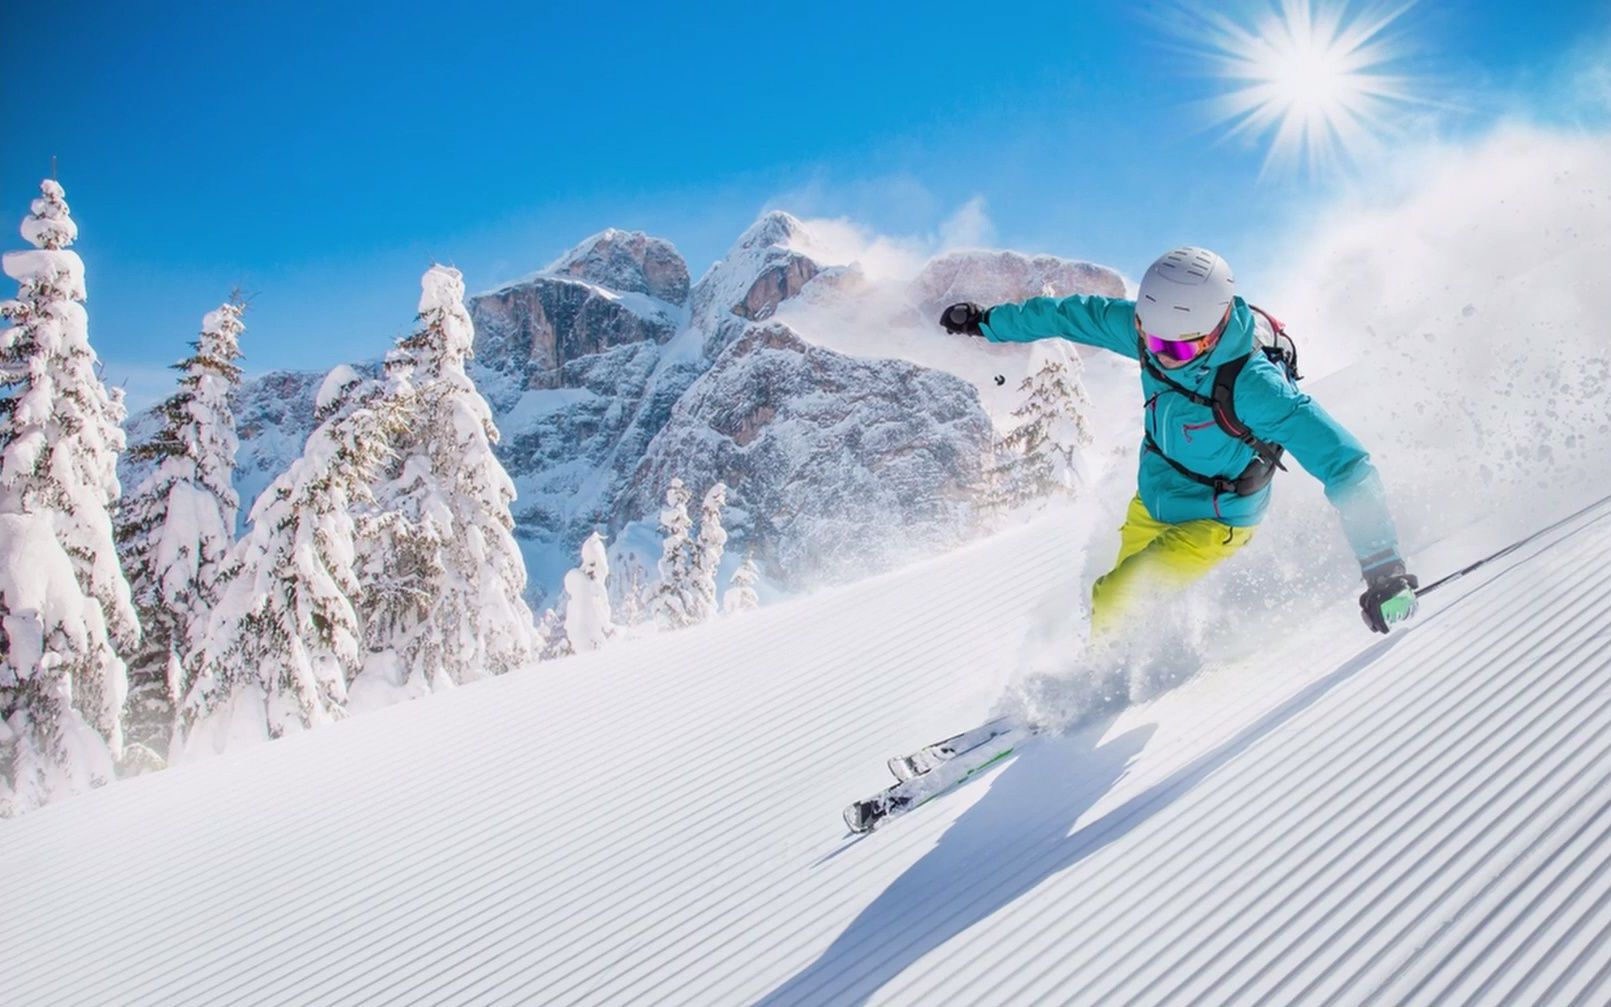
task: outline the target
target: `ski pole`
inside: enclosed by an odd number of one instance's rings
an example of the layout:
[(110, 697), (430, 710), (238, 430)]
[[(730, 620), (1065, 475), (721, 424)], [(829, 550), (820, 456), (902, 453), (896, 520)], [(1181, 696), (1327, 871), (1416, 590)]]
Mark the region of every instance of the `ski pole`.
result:
[(1527, 536), (1432, 583), (1415, 591), (1416, 598), (1425, 596), (1440, 587), (1464, 576), (1493, 561), (1502, 558), (1534, 540), (1577, 519), (1590, 511), (1611, 501), (1611, 496), (1607, 496), (1556, 522)]

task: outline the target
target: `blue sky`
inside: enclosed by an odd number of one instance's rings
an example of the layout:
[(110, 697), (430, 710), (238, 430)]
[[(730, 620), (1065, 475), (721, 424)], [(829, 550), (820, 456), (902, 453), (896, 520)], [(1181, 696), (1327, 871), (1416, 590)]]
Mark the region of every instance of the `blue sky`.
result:
[[(1208, 133), (1188, 102), (1221, 87), (1169, 37), (1167, 8), (1142, 15), (1109, 3), (697, 4), (536, 5), (464, 2), (331, 5), (318, 11), (275, 4), (9, 3), (0, 14), (0, 36), (12, 41), (0, 103), (10, 129), (0, 161), (0, 220), (19, 221), (54, 154), (82, 233), (78, 248), (90, 267), (91, 334), (109, 369), (142, 402), (163, 391), (162, 365), (182, 355), (203, 314), (237, 285), (255, 293), (244, 343), (249, 373), (375, 357), (409, 325), (420, 272), (434, 259), (458, 264), (475, 290), (541, 266), (574, 242), (608, 225), (644, 229), (677, 242), (697, 276), (764, 207), (848, 217), (887, 234), (932, 235), (968, 200), (982, 198), (997, 245), (1095, 259), (1136, 275), (1159, 250), (1185, 240), (1218, 247), (1257, 281), (1264, 235), (1296, 225), (1354, 178), (1260, 171), (1266, 146)], [(1418, 137), (1478, 132), (1506, 114), (1570, 120), (1579, 113), (1562, 92), (1567, 57), (1611, 39), (1611, 4), (1558, 0), (1548, 4), (1421, 2), (1398, 22), (1402, 70), (1424, 77), (1438, 108), (1407, 110), (1402, 125)]]

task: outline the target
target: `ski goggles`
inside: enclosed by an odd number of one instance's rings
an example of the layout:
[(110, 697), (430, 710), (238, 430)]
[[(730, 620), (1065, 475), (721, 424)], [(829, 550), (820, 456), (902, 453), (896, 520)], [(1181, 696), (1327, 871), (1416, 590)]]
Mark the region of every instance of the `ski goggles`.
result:
[(1229, 312), (1211, 332), (1182, 340), (1165, 339), (1146, 332), (1137, 317), (1137, 327), (1140, 331), (1147, 350), (1155, 356), (1179, 363), (1189, 362), (1211, 349), (1218, 338), (1223, 334), (1229, 319)]
[(1149, 334), (1142, 333), (1148, 351), (1154, 355), (1179, 363), (1189, 362), (1205, 352), (1214, 335), (1207, 335), (1191, 340), (1169, 340)]

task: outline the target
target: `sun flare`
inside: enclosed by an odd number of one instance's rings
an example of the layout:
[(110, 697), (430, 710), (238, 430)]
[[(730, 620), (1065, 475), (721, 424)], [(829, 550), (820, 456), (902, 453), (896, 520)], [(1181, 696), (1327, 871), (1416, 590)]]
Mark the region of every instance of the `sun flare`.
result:
[(1356, 159), (1392, 132), (1395, 113), (1418, 100), (1411, 78), (1391, 70), (1403, 60), (1402, 41), (1390, 30), (1414, 2), (1352, 9), (1358, 5), (1322, 0), (1280, 0), (1252, 23), (1241, 23), (1222, 13), (1199, 16), (1193, 47), (1209, 58), (1216, 75), (1230, 87), (1210, 103), (1210, 124), (1229, 127), (1229, 135), (1268, 139), (1265, 169), (1290, 166), (1306, 168), (1311, 174), (1328, 172)]

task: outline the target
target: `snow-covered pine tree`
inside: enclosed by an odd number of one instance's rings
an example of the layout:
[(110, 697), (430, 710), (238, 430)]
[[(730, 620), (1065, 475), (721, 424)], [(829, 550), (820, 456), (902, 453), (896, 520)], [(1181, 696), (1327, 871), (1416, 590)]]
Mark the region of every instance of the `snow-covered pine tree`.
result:
[(233, 744), (261, 741), (325, 724), (344, 715), (347, 685), (361, 662), (360, 584), (353, 565), (359, 528), (353, 513), (371, 500), (371, 488), (390, 452), (389, 441), (406, 417), (399, 415), (376, 382), (361, 380), (350, 366), (333, 369), (318, 393), (317, 425), (300, 457), (259, 496), (250, 513), (251, 527), (229, 555), (227, 577), (193, 662), (180, 711), (172, 759), (189, 759), (220, 753)]
[(617, 625), (628, 628), (640, 625), (645, 621), (648, 604), (645, 569), (640, 559), (634, 554), (628, 553), (622, 567), (621, 575), (611, 578), (611, 586)]
[(115, 462), (124, 445), (122, 396), (109, 392), (97, 375), (98, 360), (88, 340), (83, 262), (69, 247), (78, 235), (60, 184), (46, 179), (20, 231), (35, 249), (4, 254), (3, 271), (20, 284), (17, 298), (0, 303), (8, 328), (0, 332), (0, 541), (0, 813), (13, 814), (109, 780), (123, 746), (121, 716), (127, 685), (122, 655), (138, 644), (139, 628), (126, 581), (117, 561), (109, 512), (120, 494)]
[(365, 552), (366, 585), (373, 591), (368, 645), (372, 655), (360, 677), (365, 693), (382, 703), (516, 669), (538, 657), (533, 616), (523, 598), (527, 572), (512, 532), (513, 483), (491, 449), (499, 438), (490, 409), (464, 370), (472, 350), (473, 326), (463, 303), (464, 285), (458, 269), (434, 265), (423, 275), (417, 330), (400, 341), (389, 362), (393, 398), (405, 404), (412, 421), (394, 443), (396, 458), (378, 492), (383, 519)]
[(722, 525), (721, 515), (726, 503), (727, 488), (723, 482), (717, 482), (708, 489), (702, 500), (701, 513), (697, 542), (694, 553), (693, 576), (693, 592), (695, 621), (704, 621), (717, 613), (717, 578), (728, 535)]
[(1085, 415), (1091, 408), (1083, 387), (1065, 359), (1049, 355), (1034, 374), (1025, 378), (1019, 387), (1025, 398), (1012, 414), (1018, 422), (997, 442), (998, 465), (988, 474), (992, 486), (988, 503), (995, 509), (1006, 510), (1060, 493), (1074, 495), (1080, 479), (1079, 453), (1093, 441)]
[[(564, 619), (557, 608), (549, 608), (544, 611), (537, 624), (536, 637), (540, 649), (538, 660), (547, 661), (569, 656), (573, 652), (565, 632)], [(561, 605), (566, 604), (563, 596), (560, 600)]]
[(581, 564), (566, 573), (564, 581), (567, 598), (564, 631), (574, 653), (583, 653), (600, 649), (614, 633), (608, 589), (609, 570), (607, 552), (602, 536), (596, 530), (583, 543), (580, 550)]
[(747, 554), (743, 562), (730, 578), (728, 588), (723, 597), (723, 607), (725, 612), (739, 612), (752, 610), (758, 607), (759, 601), (755, 586), (759, 580), (759, 572), (753, 558), (753, 554)]
[(232, 545), (239, 502), (232, 481), (237, 445), (235, 422), (227, 397), (239, 383), (239, 342), (244, 304), (238, 296), (205, 315), (192, 355), (174, 367), (180, 371), (179, 391), (157, 407), (164, 424), (152, 439), (129, 450), (131, 458), (155, 463), (155, 469), (119, 507), (116, 529), (119, 549), (143, 629), (142, 644), (129, 659), (129, 695), (125, 709), (127, 739), (123, 767), (126, 773), (162, 767), (175, 724), (175, 708), (194, 647), (200, 645), (209, 615), (220, 594), (223, 566)]
[(660, 524), (663, 532), (662, 557), (658, 565), (660, 577), (651, 600), (651, 605), (657, 624), (664, 629), (679, 629), (697, 622), (692, 581), (693, 571), (692, 544), (689, 537), (691, 522), (687, 507), (692, 496), (680, 479), (674, 477), (667, 488), (664, 506), (660, 514)]

